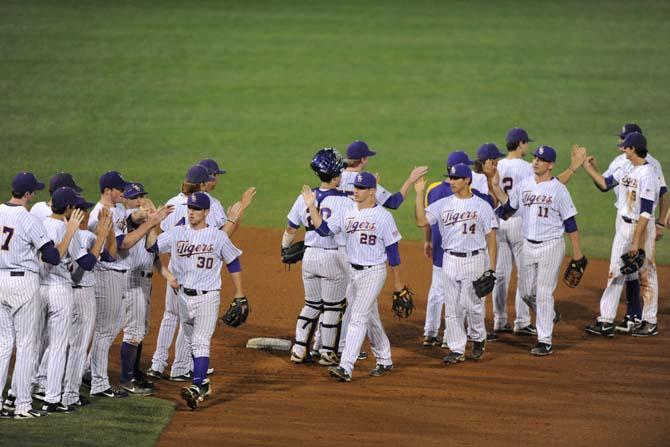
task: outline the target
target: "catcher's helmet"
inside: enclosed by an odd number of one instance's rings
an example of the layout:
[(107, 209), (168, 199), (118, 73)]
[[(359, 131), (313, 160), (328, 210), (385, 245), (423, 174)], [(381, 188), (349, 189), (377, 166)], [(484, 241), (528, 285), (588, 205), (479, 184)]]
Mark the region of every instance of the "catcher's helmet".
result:
[(341, 156), (335, 148), (321, 148), (314, 156), (310, 165), (312, 169), (315, 173), (329, 175), (333, 177), (340, 176), (346, 166)]

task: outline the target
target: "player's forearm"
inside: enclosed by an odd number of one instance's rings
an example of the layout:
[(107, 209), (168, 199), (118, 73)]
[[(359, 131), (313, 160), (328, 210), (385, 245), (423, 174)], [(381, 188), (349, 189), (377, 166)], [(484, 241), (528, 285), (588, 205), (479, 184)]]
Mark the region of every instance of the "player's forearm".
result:
[(646, 216), (640, 216), (635, 228), (632, 240), (631, 249), (636, 251), (640, 246), (640, 241), (644, 239), (643, 236), (645, 234), (649, 220)]
[(660, 197), (659, 216), (659, 220), (663, 225), (664, 216), (668, 215), (667, 214), (670, 209), (670, 192), (666, 192)]
[(69, 246), (72, 239), (74, 235), (74, 231), (67, 231), (64, 235), (62, 240), (61, 241), (56, 247), (58, 251), (61, 258), (65, 257), (68, 251)]
[(424, 241), (429, 243), (432, 242), (432, 230), (430, 226), (423, 226), (422, 228), (424, 235)]
[(589, 165), (587, 163), (584, 167), (584, 169), (588, 175), (592, 178), (597, 187), (603, 191), (607, 191), (608, 189), (605, 179), (596, 169)]
[(569, 167), (556, 177), (562, 184), (566, 185), (569, 181), (572, 176), (575, 172), (571, 167)]
[(573, 255), (572, 258), (576, 260), (580, 259), (584, 256), (583, 255), (581, 251), (579, 236), (579, 231), (577, 230), (570, 233), (569, 234), (568, 232), (571, 243)]
[(96, 259), (99, 259), (102, 251), (105, 245), (106, 239), (106, 237), (102, 237), (98, 236), (96, 239), (94, 244), (90, 252)]
[(232, 281), (235, 289), (235, 298), (245, 297), (243, 290), (242, 283), (242, 276), (241, 272), (235, 272), (231, 274)]
[(496, 270), (497, 262), (497, 250), (496, 235), (496, 231), (493, 229), (486, 235), (487, 247), (490, 263), (490, 269), (494, 271)]
[(290, 226), (287, 226), (284, 233), (282, 237), (282, 241), (281, 246), (284, 250), (284, 248), (288, 248), (292, 243), (296, 235), (297, 231), (297, 229)]
[(119, 248), (123, 250), (127, 250), (131, 248), (154, 228), (153, 224), (149, 222), (144, 222), (146, 223), (141, 224), (138, 228), (124, 236), (120, 247)]
[(428, 227), (430, 232), (429, 224), (427, 220), (425, 210), (423, 206), (423, 191), (416, 191), (415, 210), (415, 219), (417, 227), (421, 227), (423, 228)]
[(313, 226), (316, 228), (320, 227), (323, 222), (323, 220), (315, 205), (311, 204), (308, 208), (312, 222)]
[(487, 178), (489, 185), (489, 189), (493, 196), (500, 204), (506, 204), (509, 200), (509, 196), (502, 190), (497, 182), (493, 182), (491, 178)]
[(399, 291), (403, 289), (404, 285), (404, 284), (401, 277), (400, 265), (395, 265), (397, 266), (391, 266), (394, 284), (394, 289), (395, 291)]

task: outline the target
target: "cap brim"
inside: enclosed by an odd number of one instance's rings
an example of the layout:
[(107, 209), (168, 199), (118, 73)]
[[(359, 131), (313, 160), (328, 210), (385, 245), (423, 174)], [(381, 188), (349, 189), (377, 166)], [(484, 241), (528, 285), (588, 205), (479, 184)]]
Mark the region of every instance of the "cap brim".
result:
[(73, 188), (77, 193), (83, 192), (83, 189), (82, 188), (75, 184)]
[(224, 174), (227, 172), (224, 170), (219, 169), (217, 172), (217, 174), (222, 175), (220, 174)]
[(538, 154), (534, 153), (533, 152), (533, 156), (535, 156), (537, 158), (542, 160), (543, 161), (550, 163), (554, 163), (555, 161), (548, 160), (542, 156)]
[(88, 203), (85, 199), (81, 198), (73, 205), (76, 209), (77, 208), (86, 210), (91, 208), (96, 204), (89, 202)]
[(354, 188), (359, 189), (370, 189), (375, 188), (374, 186), (370, 186), (360, 185), (354, 184)]
[(528, 142), (534, 142), (535, 140), (530, 138), (529, 136)]
[(35, 190), (42, 190), (44, 189), (46, 185), (44, 183), (38, 182), (37, 182), (35, 186)]

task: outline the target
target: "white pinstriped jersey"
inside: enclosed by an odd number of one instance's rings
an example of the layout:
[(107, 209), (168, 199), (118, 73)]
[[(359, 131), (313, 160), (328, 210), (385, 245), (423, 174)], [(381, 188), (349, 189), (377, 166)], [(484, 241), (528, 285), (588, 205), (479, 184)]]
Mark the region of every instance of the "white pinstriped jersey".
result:
[(43, 220), (52, 215), (52, 211), (50, 207), (47, 202), (41, 201), (43, 202), (38, 202), (33, 205), (30, 210), (30, 213), (39, 219)]
[(228, 264), (243, 253), (230, 241), (225, 232), (213, 227), (208, 227), (198, 230), (194, 230), (186, 226), (178, 226), (160, 235), (157, 242), (160, 253), (171, 252), (171, 258), (172, 272), (181, 286), (202, 291), (217, 290), (221, 289), (221, 274), (222, 262)]
[(37, 250), (50, 241), (42, 221), (30, 214), (24, 206), (2, 203), (0, 207), (0, 270), (30, 271), (35, 273), (39, 273), (39, 264)]
[[(110, 209), (113, 221), (113, 229), (115, 237), (116, 237), (126, 234), (126, 218), (125, 209), (122, 204), (117, 204)], [(123, 260), (118, 259), (114, 262), (100, 261), (96, 263), (95, 270), (128, 270), (128, 265)], [(89, 214), (88, 226), (88, 230), (94, 232), (99, 220), (99, 216), (101, 209), (105, 206), (98, 202), (94, 207)]]
[[(188, 196), (180, 192), (178, 195), (170, 199), (167, 204), (175, 207), (174, 211), (165, 219), (161, 222), (160, 226), (162, 231), (167, 231), (176, 226), (183, 225), (188, 225), (188, 209), (186, 204)], [(210, 210), (206, 218), (206, 222), (210, 227), (220, 228), (225, 224), (227, 217), (220, 202), (215, 198), (208, 194), (210, 198)]]
[[(95, 284), (95, 276), (93, 271), (86, 271), (74, 262), (71, 275), (72, 284), (83, 287), (93, 287)], [(96, 239), (96, 235), (87, 230), (78, 230), (78, 236), (81, 242), (82, 247), (88, 252), (93, 249)]]
[(387, 262), (386, 247), (396, 243), (402, 238), (391, 213), (379, 205), (359, 210), (355, 202), (350, 209), (341, 215), (335, 215), (327, 224), (333, 234), (344, 233), (346, 241), (346, 255), (349, 263), (368, 266), (382, 264)]
[[(40, 270), (40, 285), (71, 284), (71, 273), (77, 260), (87, 254), (87, 251), (83, 245), (78, 230), (73, 236), (66, 252), (65, 256), (61, 257), (60, 263), (56, 266), (46, 263), (41, 263)], [(43, 221), (48, 236), (57, 246), (61, 242), (66, 232), (66, 223), (61, 220), (53, 218), (48, 218)]]
[[(130, 270), (137, 270), (146, 272), (150, 272), (152, 269), (155, 255), (146, 249), (146, 236), (145, 236), (128, 250), (119, 250), (118, 253), (119, 258), (127, 264)], [(133, 212), (140, 210), (136, 207), (135, 209), (126, 209), (126, 219), (130, 218)]]
[[(340, 177), (340, 184), (338, 187), (339, 190), (344, 191), (347, 195), (351, 196), (353, 195), (355, 178), (360, 173), (356, 171), (350, 171), (344, 170)], [(382, 187), (381, 185), (377, 184), (376, 189), (376, 195), (377, 203), (382, 205), (394, 194)]]
[(489, 194), (487, 177), (483, 174), (472, 171), (472, 177), (471, 188), (476, 189), (483, 194)]
[[(324, 237), (320, 236), (314, 229), (308, 210), (301, 195), (299, 195), (293, 205), (287, 216), (288, 220), (295, 226), (304, 226), (307, 230), (304, 241), (306, 246), (321, 248), (335, 248), (345, 245), (345, 239), (343, 234), (331, 235)], [(323, 220), (329, 222), (332, 215), (341, 215), (347, 212), (354, 206), (354, 202), (349, 198), (343, 192), (336, 189), (326, 190), (316, 189), (317, 199), (317, 207)]]
[[(604, 177), (615, 176), (613, 177), (622, 176), (633, 168), (632, 163), (626, 158), (625, 154), (622, 153), (613, 160), (606, 171), (602, 175)], [(659, 161), (649, 154), (648, 153), (645, 159), (649, 165), (650, 165), (657, 176), (659, 187), (667, 187), (666, 181)], [(615, 207), (618, 206), (619, 194), (621, 190), (620, 185), (618, 185), (613, 188), (616, 198), (615, 203)], [(616, 173), (623, 170), (624, 174)], [(655, 201), (658, 202), (658, 196)]]
[(577, 212), (567, 188), (557, 179), (553, 177), (547, 181), (536, 183), (534, 176), (523, 181), (516, 192), (510, 198), (510, 205), (520, 213), (522, 218), (524, 237), (529, 240), (544, 242), (562, 237), (564, 232), (564, 221), (569, 218), (575, 216)]
[[(534, 176), (531, 163), (519, 158), (514, 159), (502, 159), (498, 161), (497, 168), (499, 176), (499, 186), (504, 192), (510, 196), (517, 193), (516, 192), (520, 184), (525, 180)], [(510, 217), (512, 219), (521, 217), (520, 215), (516, 214)]]
[(468, 252), (486, 249), (486, 236), (492, 229), (497, 228), (497, 219), (490, 204), (476, 195), (466, 199), (459, 198), (455, 195), (451, 195), (433, 203), (426, 208), (426, 217), (431, 226), (438, 224), (442, 240), (441, 245), (443, 250), (462, 252)]
[(654, 201), (654, 210), (656, 206), (659, 188), (658, 178), (652, 167), (648, 163), (640, 166), (634, 166), (629, 170), (625, 168), (617, 170), (613, 176), (618, 183), (619, 192), (618, 193), (616, 206), (618, 210), (617, 214), (634, 220), (638, 220), (640, 216), (640, 211), (641, 199)]

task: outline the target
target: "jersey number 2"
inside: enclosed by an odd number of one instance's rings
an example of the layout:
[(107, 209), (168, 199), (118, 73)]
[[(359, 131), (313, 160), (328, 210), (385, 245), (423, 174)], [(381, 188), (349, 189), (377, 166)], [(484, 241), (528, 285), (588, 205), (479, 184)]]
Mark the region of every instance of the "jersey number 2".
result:
[(14, 233), (14, 229), (10, 227), (3, 227), (2, 231), (3, 235), (7, 235), (4, 242), (0, 247), (1, 250), (8, 251), (9, 249), (9, 244), (12, 238)]

